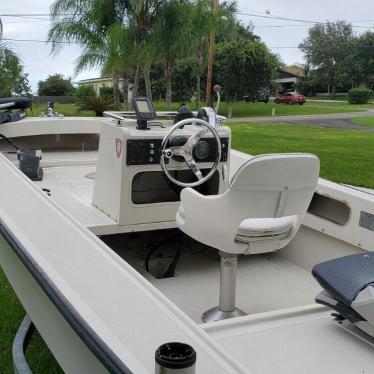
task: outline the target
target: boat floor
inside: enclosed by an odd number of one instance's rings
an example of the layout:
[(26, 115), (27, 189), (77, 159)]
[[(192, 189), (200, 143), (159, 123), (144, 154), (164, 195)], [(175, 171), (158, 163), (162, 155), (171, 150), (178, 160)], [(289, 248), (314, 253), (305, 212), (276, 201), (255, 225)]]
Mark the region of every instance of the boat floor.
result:
[(333, 374), (372, 373), (374, 369), (374, 358), (373, 353), (374, 339), (365, 334), (347, 322), (337, 322), (331, 315), (331, 311), (319, 306), (308, 306), (290, 310), (232, 319), (213, 324), (201, 325), (204, 329), (242, 364), (251, 370), (252, 374), (276, 374), (290, 373), (316, 374), (314, 373)]
[(40, 188), (47, 189), (52, 199), (83, 225), (97, 234), (101, 234), (106, 231), (110, 232), (112, 228), (114, 229), (118, 226), (116, 222), (91, 205), (94, 185), (94, 180), (88, 177), (95, 172), (96, 166), (67, 166), (57, 167), (48, 167), (44, 168), (44, 176), (42, 181), (35, 182)]
[[(176, 277), (158, 279), (146, 271), (145, 262), (147, 255), (155, 246), (166, 238), (176, 236), (177, 230), (166, 230), (155, 232), (113, 236), (104, 239), (105, 242), (196, 322), (201, 324), (201, 316), (203, 312), (216, 305), (218, 301), (220, 264), (218, 255), (215, 249), (207, 247), (188, 238), (185, 242), (184, 254), (176, 269)], [(237, 277), (237, 306), (248, 314), (253, 314), (304, 305), (313, 304), (315, 295), (319, 292), (320, 288), (313, 278), (310, 272), (284, 259), (280, 253), (239, 257)], [(155, 251), (149, 262), (149, 268), (156, 276), (165, 273), (174, 257), (175, 251), (179, 244), (177, 238), (160, 247), (159, 251)]]
[[(95, 165), (90, 166), (90, 163), (94, 161), (92, 158), (96, 152), (84, 152), (68, 153), (67, 159), (63, 159), (64, 155), (63, 152), (52, 153), (47, 154), (44, 158), (44, 162), (52, 167), (44, 167), (44, 173), (43, 180), (34, 182), (41, 188), (50, 190), (50, 195), (54, 201), (80, 223), (92, 231), (95, 235), (106, 235), (127, 232), (148, 230), (147, 225), (139, 224), (135, 225), (121, 226), (115, 221), (100, 211), (92, 205), (92, 201), (94, 186), (94, 176), (96, 169)], [(160, 222), (154, 224), (154, 229), (162, 229), (176, 226), (175, 222)], [(88, 164), (84, 165), (84, 160)], [(60, 162), (63, 166), (59, 166)]]
[[(331, 374), (370, 373), (374, 367), (373, 349), (374, 340), (349, 324), (338, 324), (331, 315), (331, 310), (314, 303), (315, 296), (321, 289), (309, 271), (285, 259), (282, 255), (282, 251), (276, 253), (251, 256), (240, 256), (237, 277), (237, 306), (247, 313), (247, 316), (206, 324), (201, 324), (201, 314), (213, 306), (217, 305), (219, 288), (219, 258), (217, 251), (196, 242), (191, 239), (176, 238), (177, 230), (165, 230), (161, 231), (110, 236), (103, 239), (106, 243), (205, 330), (245, 367), (255, 374), (270, 373), (327, 373)], [(145, 260), (152, 249), (164, 241), (163, 245), (153, 252), (149, 262), (149, 267), (155, 274), (162, 274), (168, 267), (182, 239), (185, 243), (184, 247), (185, 253), (177, 267), (175, 277), (158, 279), (145, 270)], [(165, 237), (174, 239), (165, 242)]]

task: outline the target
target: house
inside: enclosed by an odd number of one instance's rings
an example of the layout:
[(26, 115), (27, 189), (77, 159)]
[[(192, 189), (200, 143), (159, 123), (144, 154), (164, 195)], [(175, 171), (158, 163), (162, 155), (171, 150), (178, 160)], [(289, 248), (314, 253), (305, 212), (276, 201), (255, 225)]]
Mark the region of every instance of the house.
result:
[(272, 82), (275, 87), (275, 94), (278, 94), (279, 92), (289, 90), (295, 88), (296, 83), (300, 82), (301, 80), (305, 79), (305, 74), (303, 68), (295, 66), (289, 66), (279, 68), (277, 78), (272, 81)]
[[(94, 78), (81, 80), (77, 82), (76, 82), (78, 86), (86, 85), (87, 86), (88, 85), (93, 87), (97, 95), (101, 94), (100, 93), (100, 88), (105, 87), (112, 87), (112, 78), (106, 77), (102, 78)], [(123, 91), (123, 80), (121, 77), (119, 80), (119, 89), (122, 93)], [(132, 92), (132, 88), (130, 83), (129, 85), (129, 100)]]

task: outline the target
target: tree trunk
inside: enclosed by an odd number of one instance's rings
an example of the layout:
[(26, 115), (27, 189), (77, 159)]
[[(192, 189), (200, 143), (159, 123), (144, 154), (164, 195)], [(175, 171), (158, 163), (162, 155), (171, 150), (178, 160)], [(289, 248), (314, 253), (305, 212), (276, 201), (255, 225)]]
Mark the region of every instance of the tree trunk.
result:
[(172, 70), (170, 61), (166, 61), (165, 66), (165, 73), (166, 91), (166, 95), (167, 109), (169, 110), (171, 109), (172, 89)]
[[(210, 36), (209, 44), (208, 63), (207, 77), (206, 86), (206, 106), (212, 106), (213, 102), (211, 93), (212, 87), (213, 63), (214, 65), (215, 55), (216, 50), (215, 35), (213, 31)], [(214, 14), (216, 13), (219, 7), (219, 1), (217, 0), (213, 0), (213, 9), (212, 9)]]
[(146, 96), (150, 99), (152, 100), (152, 91), (150, 75), (150, 67), (148, 66), (146, 66), (144, 72), (144, 77), (146, 92)]
[(203, 60), (203, 39), (201, 39), (199, 43), (197, 56), (196, 67), (196, 109), (199, 109), (201, 104), (201, 79)]
[(335, 83), (331, 85), (331, 91), (330, 95), (333, 99), (336, 95), (336, 85)]
[(133, 97), (134, 99), (137, 95), (138, 88), (139, 84), (139, 73), (140, 67), (139, 69), (139, 64), (137, 64), (136, 69), (134, 80), (133, 91)]
[(123, 73), (122, 77), (123, 79), (123, 86), (124, 104), (125, 110), (129, 110), (129, 94), (128, 96), (129, 80), (128, 72), (126, 69)]
[(113, 92), (114, 106), (115, 110), (119, 110), (120, 99), (119, 98), (119, 79), (118, 72), (114, 70), (112, 78), (113, 82)]

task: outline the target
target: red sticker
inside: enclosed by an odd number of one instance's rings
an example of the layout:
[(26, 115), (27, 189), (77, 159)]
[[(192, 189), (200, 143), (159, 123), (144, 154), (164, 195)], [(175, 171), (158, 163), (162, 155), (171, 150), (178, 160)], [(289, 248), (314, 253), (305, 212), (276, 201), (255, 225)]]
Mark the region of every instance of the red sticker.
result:
[(122, 147), (123, 143), (122, 139), (120, 139), (116, 138), (116, 150), (117, 158), (120, 158), (122, 151)]

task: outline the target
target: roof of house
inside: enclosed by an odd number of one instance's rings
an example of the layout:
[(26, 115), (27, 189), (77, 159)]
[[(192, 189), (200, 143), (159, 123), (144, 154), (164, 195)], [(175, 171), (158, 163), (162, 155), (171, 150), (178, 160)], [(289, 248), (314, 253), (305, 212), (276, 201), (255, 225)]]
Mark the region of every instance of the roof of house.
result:
[[(97, 78), (93, 78), (85, 79), (75, 82), (79, 85), (82, 84), (94, 83), (103, 82), (111, 82), (112, 80), (112, 78), (108, 77), (101, 77)], [(124, 79), (120, 78), (119, 81), (121, 81)]]
[(302, 67), (292, 66), (287, 66), (285, 67), (280, 68), (280, 72), (283, 73), (289, 74), (299, 78), (302, 78), (306, 76)]

